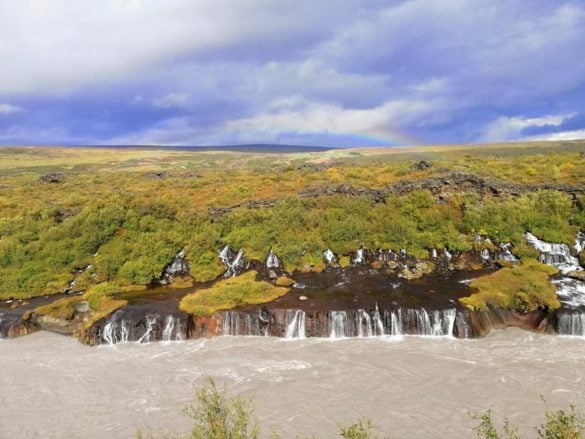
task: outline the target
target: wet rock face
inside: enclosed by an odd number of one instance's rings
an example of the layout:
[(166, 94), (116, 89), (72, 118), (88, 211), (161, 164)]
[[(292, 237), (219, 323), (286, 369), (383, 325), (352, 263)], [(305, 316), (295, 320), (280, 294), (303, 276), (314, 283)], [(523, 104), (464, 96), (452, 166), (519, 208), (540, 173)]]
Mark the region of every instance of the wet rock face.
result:
[(482, 337), (488, 334), (493, 329), (504, 329), (508, 327), (517, 327), (526, 330), (543, 333), (547, 331), (549, 327), (548, 322), (548, 312), (542, 310), (538, 310), (530, 313), (524, 314), (509, 310), (505, 310), (493, 308), (490, 308), (484, 311), (477, 311), (469, 312), (469, 320), (471, 331), (474, 336)]
[(188, 263), (186, 259), (186, 254), (184, 250), (181, 250), (176, 256), (174, 260), (166, 267), (161, 278), (160, 283), (165, 284), (172, 282), (173, 278), (178, 277), (185, 277), (189, 276), (190, 268)]
[(413, 164), (413, 168), (416, 170), (424, 170), (429, 169), (432, 165), (429, 161), (423, 160), (416, 162)]
[(248, 269), (249, 265), (244, 256), (243, 250), (240, 249), (238, 252), (233, 252), (229, 246), (225, 246), (224, 248), (219, 251), (219, 258), (221, 263), (227, 268), (226, 272), (224, 276), (229, 277), (235, 276), (239, 274)]

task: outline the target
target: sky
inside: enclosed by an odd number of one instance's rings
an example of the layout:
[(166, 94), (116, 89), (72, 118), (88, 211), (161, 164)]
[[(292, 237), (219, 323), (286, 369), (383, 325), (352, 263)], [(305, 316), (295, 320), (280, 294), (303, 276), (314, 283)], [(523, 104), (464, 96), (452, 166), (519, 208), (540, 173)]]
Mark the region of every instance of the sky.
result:
[(585, 138), (585, 0), (342, 0), (99, 0), (0, 0), (0, 144), (117, 145), (222, 145), (264, 143), (342, 147), (351, 146), (482, 143), (525, 140), (555, 140)]

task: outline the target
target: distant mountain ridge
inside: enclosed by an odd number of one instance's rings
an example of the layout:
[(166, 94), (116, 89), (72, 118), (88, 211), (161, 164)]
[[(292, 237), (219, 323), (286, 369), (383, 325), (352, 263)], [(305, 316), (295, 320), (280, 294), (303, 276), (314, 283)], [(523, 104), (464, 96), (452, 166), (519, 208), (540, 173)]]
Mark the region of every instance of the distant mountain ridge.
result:
[(336, 148), (317, 146), (289, 145), (272, 144), (243, 144), (239, 145), (202, 146), (188, 146), (190, 145), (180, 146), (150, 145), (100, 145), (95, 147), (111, 148), (146, 149), (169, 149), (176, 150), (199, 151), (227, 151), (238, 152), (261, 153), (290, 153), (313, 152), (321, 152), (331, 150)]

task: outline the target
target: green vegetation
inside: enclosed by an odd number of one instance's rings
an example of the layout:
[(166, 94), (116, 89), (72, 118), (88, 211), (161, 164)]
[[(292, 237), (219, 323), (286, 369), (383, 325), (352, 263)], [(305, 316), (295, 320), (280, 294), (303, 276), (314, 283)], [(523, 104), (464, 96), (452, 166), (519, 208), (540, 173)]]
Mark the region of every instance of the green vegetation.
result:
[[(216, 279), (225, 269), (218, 263), (217, 250), (225, 245), (243, 249), (248, 258), (263, 260), (272, 246), (287, 270), (323, 270), (322, 251), (328, 247), (341, 256), (363, 245), (370, 248), (406, 248), (411, 255), (426, 256), (429, 247), (466, 251), (474, 247), (473, 235), (477, 232), (496, 242), (513, 242), (517, 256), (527, 258), (535, 255), (525, 244), (523, 234), (528, 229), (544, 240), (571, 243), (577, 230), (585, 228), (585, 195), (574, 200), (549, 185), (573, 185), (585, 180), (585, 142), (564, 142), (556, 144), (497, 145), (481, 147), (432, 147), (408, 149), (370, 149), (291, 154), (256, 154), (154, 150), (122, 150), (61, 148), (0, 148), (0, 299), (25, 298), (62, 292), (75, 277), (77, 289), (85, 290), (104, 281), (122, 286), (147, 285), (159, 278), (163, 270), (180, 249), (185, 248), (195, 283)], [(411, 184), (433, 177), (448, 180), (455, 171), (506, 184), (548, 184), (550, 189), (515, 195), (480, 193), (478, 188), (447, 186), (438, 193), (423, 189), (389, 192), (380, 199), (366, 191), (400, 183)], [(300, 196), (310, 188), (335, 188), (341, 185), (360, 189), (354, 192), (314, 191), (312, 196)], [(48, 172), (63, 172), (61, 183), (47, 183), (39, 178)], [(413, 167), (415, 160), (432, 160), (432, 167), (423, 171)], [(339, 263), (347, 266), (349, 259), (342, 256)], [(257, 207), (248, 207), (247, 202), (260, 202)]]
[(80, 296), (74, 296), (72, 297), (65, 297), (54, 302), (50, 304), (39, 307), (34, 310), (35, 314), (42, 316), (49, 316), (60, 319), (67, 320), (71, 320), (74, 316), (74, 305), (84, 299)]
[(469, 285), (478, 292), (459, 300), (471, 310), (484, 310), (489, 306), (497, 308), (513, 310), (522, 313), (528, 313), (540, 308), (552, 310), (559, 308), (560, 304), (556, 296), (554, 285), (550, 282), (549, 277), (559, 272), (554, 268), (534, 261), (528, 261), (521, 266), (503, 268), (491, 274), (474, 279)]
[[(195, 391), (195, 403), (188, 405), (184, 410), (184, 414), (193, 419), (193, 424), (190, 432), (185, 434), (155, 433), (137, 430), (137, 439), (259, 439), (261, 435), (261, 428), (255, 416), (253, 398), (233, 397), (228, 396), (225, 389), (219, 389), (211, 377), (206, 377), (204, 384)], [(536, 429), (537, 439), (585, 439), (585, 416), (576, 410), (572, 404), (568, 409), (561, 408), (556, 410), (545, 407), (545, 421)], [(476, 423), (473, 429), (478, 439), (521, 439), (517, 429), (512, 427), (506, 418), (500, 432), (493, 419), (491, 409), (481, 413), (475, 414), (471, 417)], [(373, 422), (367, 419), (361, 419), (347, 426), (339, 425), (338, 437), (345, 439), (383, 439), (373, 433)], [(268, 439), (279, 439), (280, 435), (276, 432), (271, 432)], [(304, 439), (306, 436), (297, 436), (297, 439)], [(440, 437), (439, 431), (435, 437)], [(383, 438), (389, 439), (389, 435)]]
[[(190, 433), (185, 434), (159, 433), (145, 432), (141, 430), (137, 430), (137, 439), (259, 439), (261, 435), (261, 430), (254, 413), (254, 405), (251, 398), (233, 397), (228, 396), (225, 389), (219, 390), (212, 378), (206, 377), (204, 385), (195, 390), (195, 403), (184, 408), (184, 414), (194, 420)], [(368, 420), (360, 420), (356, 423), (348, 426), (339, 426), (339, 437), (346, 439), (382, 439), (372, 433), (372, 422)], [(269, 435), (269, 439), (277, 439), (281, 437), (278, 433), (273, 432)]]
[(240, 306), (266, 303), (276, 299), (286, 294), (290, 290), (282, 287), (276, 287), (269, 283), (256, 281), (257, 272), (253, 271), (249, 271), (239, 276), (226, 279), (218, 282), (210, 287), (185, 296), (181, 301), (179, 306), (182, 311), (198, 316), (211, 315), (218, 311), (231, 309)]
[[(575, 407), (571, 404), (568, 409), (562, 409), (552, 410), (547, 407), (545, 411), (545, 422), (536, 429), (538, 439), (585, 439), (585, 417), (580, 413), (576, 412)], [(472, 416), (478, 423), (474, 429), (479, 439), (521, 439), (516, 429), (511, 427), (507, 419), (505, 421), (501, 432), (498, 430), (493, 421), (491, 411), (487, 410), (486, 412)]]

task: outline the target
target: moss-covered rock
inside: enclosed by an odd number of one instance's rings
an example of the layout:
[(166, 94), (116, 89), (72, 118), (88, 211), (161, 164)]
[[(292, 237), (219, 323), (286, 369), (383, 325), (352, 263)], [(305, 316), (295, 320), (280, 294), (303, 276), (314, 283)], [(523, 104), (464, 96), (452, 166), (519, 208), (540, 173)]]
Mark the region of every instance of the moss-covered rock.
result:
[(279, 286), (287, 287), (292, 286), (295, 282), (294, 280), (290, 278), (285, 276), (281, 276), (276, 279), (275, 284)]
[(208, 288), (203, 289), (186, 296), (181, 300), (179, 308), (183, 311), (198, 316), (210, 315), (219, 311), (232, 309), (239, 306), (260, 304), (272, 301), (284, 295), (289, 292), (289, 288), (277, 287), (267, 282), (261, 281), (256, 281), (257, 271), (249, 271), (239, 276), (230, 278), (223, 280)]
[(535, 261), (530, 261), (520, 266), (503, 268), (494, 273), (474, 279), (469, 286), (477, 292), (470, 296), (460, 299), (461, 303), (471, 310), (486, 310), (489, 306), (523, 313), (527, 313), (544, 308), (551, 310), (559, 308), (560, 306), (554, 285), (550, 282), (550, 277), (558, 272), (555, 268)]

